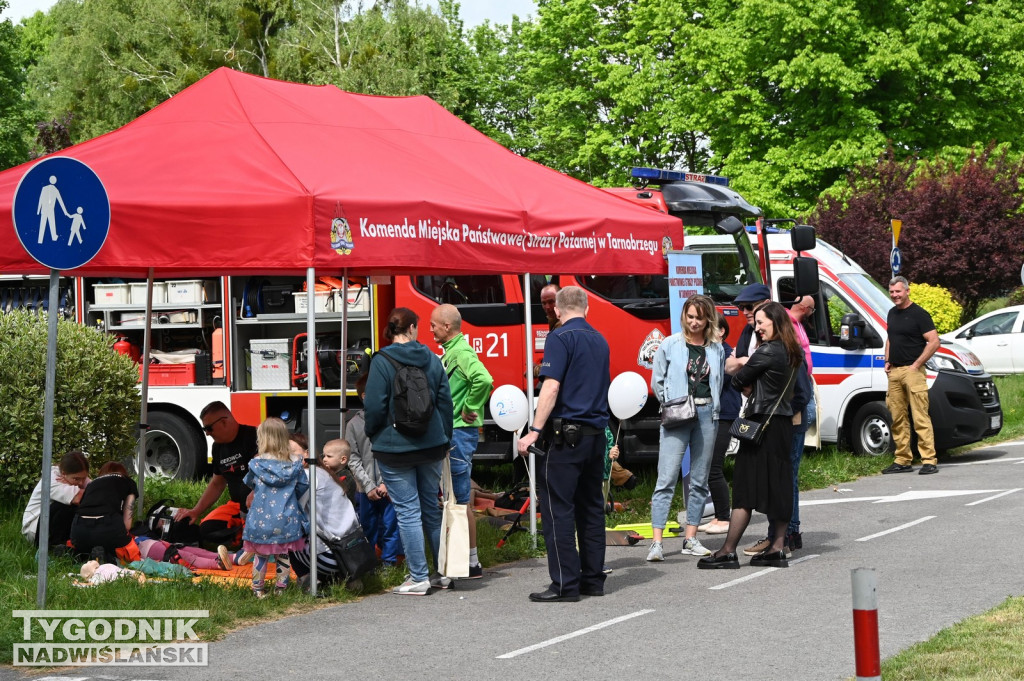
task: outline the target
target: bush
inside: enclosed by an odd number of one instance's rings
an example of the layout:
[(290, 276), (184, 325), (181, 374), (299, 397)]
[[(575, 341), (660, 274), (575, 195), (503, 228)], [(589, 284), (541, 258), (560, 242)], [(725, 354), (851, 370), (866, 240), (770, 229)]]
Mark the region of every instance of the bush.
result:
[[(104, 461), (124, 459), (132, 454), (135, 447), (140, 405), (137, 366), (131, 359), (112, 350), (110, 336), (60, 318), (58, 329), (52, 453), (55, 464), (68, 450), (79, 449), (88, 454), (93, 474)], [(40, 478), (43, 444), (46, 359), (48, 328), (46, 317), (22, 310), (0, 315), (0, 404), (0, 443), (0, 490), (5, 496), (20, 495), (31, 490)]]
[(942, 334), (954, 330), (960, 326), (963, 309), (961, 305), (955, 301), (948, 290), (940, 286), (912, 283), (910, 287), (910, 299), (928, 312), (931, 316), (938, 333)]
[(1024, 285), (1013, 290), (1007, 298), (1007, 306), (1014, 305), (1020, 305), (1024, 304)]

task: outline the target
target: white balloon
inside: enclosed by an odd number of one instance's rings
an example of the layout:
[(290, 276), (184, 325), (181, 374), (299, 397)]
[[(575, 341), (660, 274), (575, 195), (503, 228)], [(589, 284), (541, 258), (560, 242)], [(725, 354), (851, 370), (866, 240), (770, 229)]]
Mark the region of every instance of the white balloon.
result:
[(499, 427), (509, 432), (519, 432), (526, 424), (529, 417), (527, 399), (525, 393), (519, 388), (510, 384), (506, 384), (495, 389), (491, 395), (489, 405), (492, 418)]
[(640, 412), (647, 400), (649, 393), (647, 383), (641, 375), (635, 372), (630, 371), (619, 374), (611, 381), (608, 397), (609, 407), (614, 416), (621, 421), (628, 419)]

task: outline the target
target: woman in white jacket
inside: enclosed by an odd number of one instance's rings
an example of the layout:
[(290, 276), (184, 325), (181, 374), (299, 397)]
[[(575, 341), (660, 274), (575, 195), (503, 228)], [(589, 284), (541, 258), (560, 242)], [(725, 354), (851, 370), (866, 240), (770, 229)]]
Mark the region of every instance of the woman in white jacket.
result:
[[(51, 469), (49, 532), (48, 542), (51, 547), (65, 545), (70, 537), (70, 528), (86, 486), (90, 481), (88, 470), (88, 462), (82, 452), (74, 450), (64, 455), (58, 464)], [(23, 515), (22, 535), (30, 542), (38, 546), (38, 526), (42, 510), (42, 480), (35, 486)]]

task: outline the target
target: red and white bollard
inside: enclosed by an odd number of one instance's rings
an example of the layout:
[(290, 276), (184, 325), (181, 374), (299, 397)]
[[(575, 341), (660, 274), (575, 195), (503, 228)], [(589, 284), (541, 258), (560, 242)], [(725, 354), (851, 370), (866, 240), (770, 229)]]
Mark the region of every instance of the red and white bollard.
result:
[(880, 681), (881, 677), (877, 606), (877, 582), (875, 570), (870, 568), (860, 568), (852, 570), (852, 590), (856, 675), (856, 681)]

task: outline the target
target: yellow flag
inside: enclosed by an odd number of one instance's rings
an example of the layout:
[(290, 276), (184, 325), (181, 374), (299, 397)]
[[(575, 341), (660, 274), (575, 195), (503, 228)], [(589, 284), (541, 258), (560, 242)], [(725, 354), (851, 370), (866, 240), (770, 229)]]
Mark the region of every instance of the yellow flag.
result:
[(891, 220), (891, 223), (893, 235), (893, 245), (895, 248), (898, 244), (902, 222), (901, 220)]

